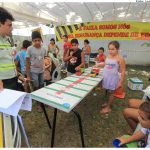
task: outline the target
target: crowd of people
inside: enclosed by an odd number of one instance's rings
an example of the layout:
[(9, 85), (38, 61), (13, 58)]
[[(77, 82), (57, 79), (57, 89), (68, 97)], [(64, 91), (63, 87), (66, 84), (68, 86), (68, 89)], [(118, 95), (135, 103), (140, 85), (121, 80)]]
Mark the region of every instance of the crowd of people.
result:
[[(33, 83), (34, 91), (44, 86), (44, 80), (48, 84), (52, 77), (52, 72), (56, 67), (59, 63), (57, 58), (60, 51), (60, 49), (55, 43), (55, 39), (50, 39), (50, 43), (47, 47), (47, 49), (43, 46), (42, 41), (43, 41), (40, 33), (36, 31), (33, 31), (31, 37), (32, 41), (25, 40), (23, 41), (21, 50), (14, 56), (12, 49), (12, 45), (8, 39), (13, 29), (12, 24), (14, 20), (13, 16), (6, 10), (0, 6), (0, 90), (7, 88), (17, 90), (18, 80), (19, 79), (21, 80), (27, 93), (27, 86), (28, 81)], [(123, 88), (123, 84), (125, 79), (125, 75), (126, 67), (124, 58), (119, 54), (120, 45), (118, 41), (112, 41), (108, 43), (108, 54), (106, 57), (104, 53), (105, 51), (103, 47), (98, 48), (98, 54), (94, 61), (98, 62), (92, 67), (103, 67), (103, 74), (102, 87), (107, 90), (109, 94), (108, 98), (108, 102), (104, 103), (100, 112), (102, 114), (110, 113), (112, 111), (111, 109), (114, 99), (114, 94), (115, 90), (119, 88)], [(124, 117), (131, 128), (132, 133), (134, 131), (138, 123), (140, 122), (142, 126), (141, 130), (138, 131), (128, 138), (120, 137), (121, 144), (123, 144), (136, 140), (143, 138), (149, 134), (150, 122), (150, 102), (146, 101), (136, 100), (133, 99), (129, 101), (129, 108), (124, 109)], [(64, 69), (67, 69), (67, 76), (69, 76), (80, 70), (83, 67), (89, 67), (89, 61), (91, 50), (90, 44), (89, 40), (85, 39), (84, 42), (84, 47), (80, 50), (78, 39), (72, 39), (70, 42), (67, 35), (62, 36), (64, 42), (63, 49), (63, 53)], [(150, 147), (150, 136), (146, 140), (146, 146)]]

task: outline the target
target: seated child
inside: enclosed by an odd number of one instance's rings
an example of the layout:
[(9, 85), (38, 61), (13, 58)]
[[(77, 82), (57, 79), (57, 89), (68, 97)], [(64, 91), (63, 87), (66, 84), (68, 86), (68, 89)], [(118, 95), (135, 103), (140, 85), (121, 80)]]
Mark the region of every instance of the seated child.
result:
[(105, 48), (101, 47), (98, 49), (98, 53), (99, 53), (96, 58), (97, 63), (105, 62), (106, 57), (104, 53), (104, 49)]
[(44, 59), (44, 80), (48, 82), (50, 79), (51, 81), (51, 73), (50, 75), (52, 63), (51, 62), (51, 58), (49, 56), (45, 56)]
[(146, 140), (145, 142), (145, 146), (146, 148), (150, 147), (150, 133), (149, 135), (150, 131), (150, 101), (146, 101), (144, 102), (139, 106), (138, 111), (138, 119), (142, 127), (139, 131), (134, 132), (133, 135), (126, 138), (125, 137), (121, 137), (117, 138), (121, 141), (121, 144), (119, 145), (121, 145), (135, 141), (137, 141), (143, 138), (147, 139)]

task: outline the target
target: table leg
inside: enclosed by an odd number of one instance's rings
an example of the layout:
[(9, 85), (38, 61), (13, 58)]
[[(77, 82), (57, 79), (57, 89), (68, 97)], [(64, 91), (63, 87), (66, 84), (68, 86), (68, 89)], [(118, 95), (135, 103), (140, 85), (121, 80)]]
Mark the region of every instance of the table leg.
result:
[(54, 145), (55, 133), (56, 123), (57, 113), (57, 109), (55, 107), (54, 111), (53, 122), (52, 130), (51, 143), (51, 147), (55, 146)]
[(51, 130), (51, 125), (46, 111), (45, 107), (43, 103), (40, 103), (41, 108), (42, 108), (47, 121), (49, 127)]
[(84, 140), (83, 131), (81, 117), (80, 115), (77, 111), (73, 110), (72, 111), (76, 116), (78, 120), (80, 132), (81, 139), (82, 147), (85, 147)]

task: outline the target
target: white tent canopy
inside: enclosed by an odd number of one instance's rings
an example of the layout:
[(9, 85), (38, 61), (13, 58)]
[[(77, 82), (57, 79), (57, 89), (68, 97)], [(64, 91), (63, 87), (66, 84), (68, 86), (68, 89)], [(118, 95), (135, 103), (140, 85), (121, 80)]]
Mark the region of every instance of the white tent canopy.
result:
[(43, 25), (50, 25), (48, 26), (58, 25), (62, 25), (79, 23), (84, 22), (92, 22), (109, 21), (120, 20), (129, 21), (150, 22), (150, 3), (147, 2), (143, 3), (137, 3), (125, 2), (119, 3), (109, 2), (55, 2), (51, 3), (47, 2), (13, 2), (15, 3), (9, 2), (0, 2), (0, 6), (1, 6), (9, 10), (13, 15), (15, 17), (14, 28), (18, 29), (19, 28), (23, 28)]
[[(18, 43), (24, 39), (30, 38), (31, 33), (32, 29), (34, 29), (38, 27), (42, 28), (44, 44), (47, 46), (49, 42), (50, 38), (55, 38), (54, 28), (52, 27), (59, 25), (64, 25), (81, 23), (88, 22), (114, 21), (129, 21), (146, 22), (150, 22), (150, 2), (120, 2), (122, 3), (114, 2), (84, 2), (81, 0), (81, 2), (41, 2), (37, 0), (36, 2), (0, 2), (0, 6), (4, 7), (12, 13), (15, 18), (13, 35), (15, 35), (15, 42), (19, 42)], [(150, 64), (150, 58), (149, 60), (150, 51), (149, 47), (144, 45), (150, 41), (143, 40), (118, 40), (121, 46), (120, 48), (123, 52), (123, 53), (127, 55), (127, 64)], [(106, 50), (109, 40), (90, 40), (90, 44), (92, 48), (92, 52), (97, 52), (97, 49), (102, 45)], [(61, 52), (63, 52), (63, 42), (58, 42)], [(83, 47), (83, 40), (79, 40), (80, 49)]]
[(48, 35), (55, 34), (54, 28), (50, 28), (44, 25), (39, 25), (41, 26), (30, 27), (18, 29), (14, 29), (12, 32), (13, 35), (24, 36), (31, 36), (32, 30), (40, 27), (42, 30), (42, 34), (45, 35), (50, 34)]

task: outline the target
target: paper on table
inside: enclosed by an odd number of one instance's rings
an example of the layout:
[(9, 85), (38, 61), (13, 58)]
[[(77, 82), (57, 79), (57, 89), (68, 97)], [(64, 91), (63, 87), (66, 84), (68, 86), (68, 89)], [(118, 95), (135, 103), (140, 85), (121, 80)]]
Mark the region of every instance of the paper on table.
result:
[(0, 108), (4, 108), (5, 109), (9, 107), (20, 98), (25, 96), (26, 94), (27, 93), (23, 92), (7, 89), (4, 89), (4, 90), (0, 92)]
[(31, 111), (32, 107), (32, 101), (31, 96), (32, 95), (28, 94), (24, 97), (21, 107), (22, 110), (26, 110)]
[(0, 112), (2, 112), (6, 114), (12, 115), (13, 116), (17, 116), (21, 106), (22, 102), (24, 98), (24, 96), (23, 96), (20, 98), (13, 104), (9, 107), (7, 108), (0, 108)]
[(10, 115), (17, 116), (18, 113), (20, 109), (27, 110), (31, 111), (32, 105), (31, 95), (24, 92), (17, 91), (13, 90), (5, 89), (4, 90), (0, 92), (0, 112), (2, 112)]

